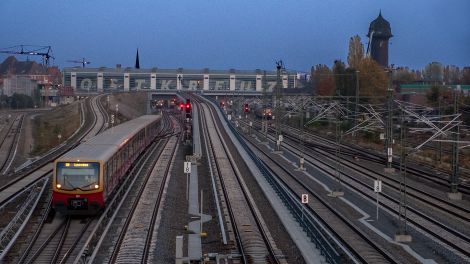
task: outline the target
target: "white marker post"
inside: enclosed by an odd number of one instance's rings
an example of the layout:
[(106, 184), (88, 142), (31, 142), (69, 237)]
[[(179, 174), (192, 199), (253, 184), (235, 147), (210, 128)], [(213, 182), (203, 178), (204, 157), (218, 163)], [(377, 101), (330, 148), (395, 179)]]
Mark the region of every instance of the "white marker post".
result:
[(191, 162), (184, 162), (184, 173), (186, 174), (186, 178), (187, 182), (186, 180), (187, 185), (186, 192), (186, 197), (188, 201), (189, 193), (189, 176), (191, 172)]
[(115, 117), (114, 114), (111, 114), (111, 121), (110, 119), (111, 125), (111, 131), (113, 134), (114, 128)]
[(376, 220), (378, 220), (379, 204), (379, 194), (382, 190), (382, 184), (381, 180), (375, 180), (374, 183), (374, 191), (376, 194)]
[(304, 217), (304, 204), (308, 204), (308, 194), (302, 194), (301, 197), (301, 204), (302, 202), (301, 209), (301, 220), (302, 226), (303, 224), (305, 228)]
[(281, 145), (283, 141), (283, 136), (281, 133), (278, 137), (277, 146), (277, 150), (280, 151), (281, 151)]

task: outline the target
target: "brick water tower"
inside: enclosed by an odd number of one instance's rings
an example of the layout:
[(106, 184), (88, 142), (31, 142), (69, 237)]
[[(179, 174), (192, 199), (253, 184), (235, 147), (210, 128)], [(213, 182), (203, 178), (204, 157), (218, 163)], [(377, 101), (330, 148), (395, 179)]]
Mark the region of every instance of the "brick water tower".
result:
[(370, 23), (369, 30), (367, 36), (369, 38), (369, 42), (367, 52), (368, 56), (369, 55), (379, 64), (384, 67), (388, 67), (388, 40), (392, 37), (390, 23), (382, 17), (381, 12), (380, 12), (378, 17)]

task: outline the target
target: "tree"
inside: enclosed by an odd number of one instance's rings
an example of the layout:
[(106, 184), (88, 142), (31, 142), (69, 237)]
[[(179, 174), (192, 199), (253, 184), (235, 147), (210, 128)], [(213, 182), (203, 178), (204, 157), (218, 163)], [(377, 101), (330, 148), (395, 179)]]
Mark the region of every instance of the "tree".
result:
[(331, 71), (328, 67), (328, 66), (321, 64), (317, 65), (316, 65), (312, 73), (312, 82), (315, 88), (315, 94), (321, 96), (329, 96), (334, 95), (334, 88), (335, 88), (333, 76)]
[(447, 65), (443, 70), (443, 81), (447, 84), (459, 84), (461, 80), (461, 74), (460, 70), (457, 66), (453, 65)]
[(462, 78), (461, 83), (465, 85), (470, 85), (470, 67), (465, 67), (463, 70), (462, 74)]
[(10, 105), (12, 109), (23, 108), (31, 108), (34, 106), (33, 101), (31, 97), (23, 94), (19, 94), (15, 93), (11, 96), (10, 101)]
[(415, 80), (423, 81), (422, 80), (424, 79), (423, 74), (424, 73), (420, 70), (413, 70), (411, 71), (414, 76)]
[(405, 67), (398, 67), (394, 72), (393, 80), (396, 84), (400, 85), (403, 84), (407, 84), (412, 83), (418, 80), (416, 76), (415, 72), (409, 70), (409, 68)]
[(443, 82), (444, 74), (444, 70), (442, 64), (438, 62), (432, 62), (425, 67), (424, 72), (424, 77), (425, 81), (435, 83), (441, 83)]
[(429, 104), (433, 106), (437, 106), (440, 95), (440, 91), (439, 86), (435, 85), (434, 85), (427, 91), (426, 96), (427, 100)]
[(359, 65), (360, 91), (360, 96), (385, 96), (388, 84), (388, 79), (386, 73), (382, 67), (376, 62), (370, 58), (364, 58)]
[(448, 89), (443, 89), (443, 86), (438, 85), (434, 85), (427, 91), (426, 96), (426, 98), (429, 105), (434, 107), (438, 107), (440, 99), (441, 101), (442, 106), (448, 105), (452, 105), (453, 103), (453, 94), (452, 90)]
[(345, 94), (346, 86), (347, 85), (345, 81), (344, 76), (346, 73), (346, 68), (344, 63), (340, 60), (336, 60), (334, 61), (333, 70), (336, 88), (336, 94), (339, 95), (343, 95)]
[(461, 96), (460, 109), (460, 110), (462, 114), (462, 120), (464, 124), (464, 125), (469, 126), (470, 124), (470, 96)]
[(361, 38), (357, 35), (355, 36), (350, 38), (349, 45), (349, 52), (347, 60), (348, 60), (349, 67), (352, 68), (357, 69), (361, 61), (364, 57), (364, 47), (362, 43), (361, 42)]
[(345, 65), (341, 60), (336, 60), (333, 66), (333, 70), (336, 87), (336, 94), (344, 96), (351, 96), (355, 95), (356, 88), (355, 75), (355, 69), (349, 68), (345, 69)]
[(4, 108), (9, 106), (9, 97), (6, 95), (0, 95), (0, 108)]

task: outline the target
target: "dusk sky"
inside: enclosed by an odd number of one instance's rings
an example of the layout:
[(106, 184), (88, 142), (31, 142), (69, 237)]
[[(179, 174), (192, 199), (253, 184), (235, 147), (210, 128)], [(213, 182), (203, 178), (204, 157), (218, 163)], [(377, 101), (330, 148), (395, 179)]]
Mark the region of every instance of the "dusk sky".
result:
[[(136, 49), (139, 48), (141, 68), (165, 68), (258, 69), (275, 69), (275, 60), (282, 59), (287, 69), (309, 72), (311, 65), (321, 64), (332, 65), (335, 59), (347, 60), (349, 37), (359, 34), (366, 49), (369, 23), (376, 18), (381, 9), (384, 18), (390, 22), (393, 35), (391, 39), (389, 61), (397, 66), (408, 66), (415, 69), (420, 69), (430, 62), (438, 61), (446, 65), (470, 66), (470, 0), (358, 0), (354, 1), (336, 0), (239, 0), (235, 1), (197, 0), (180, 1), (122, 0), (105, 1), (77, 0), (0, 0), (0, 49), (20, 44), (51, 45), (56, 59), (54, 63), (61, 68), (75, 65), (65, 61), (80, 59), (84, 57), (93, 63), (88, 67), (114, 67), (118, 63), (125, 67), (134, 65)], [(1, 62), (6, 58), (7, 54), (0, 54)], [(18, 60), (27, 60), (26, 56), (18, 56)], [(29, 57), (38, 62), (40, 58)]]

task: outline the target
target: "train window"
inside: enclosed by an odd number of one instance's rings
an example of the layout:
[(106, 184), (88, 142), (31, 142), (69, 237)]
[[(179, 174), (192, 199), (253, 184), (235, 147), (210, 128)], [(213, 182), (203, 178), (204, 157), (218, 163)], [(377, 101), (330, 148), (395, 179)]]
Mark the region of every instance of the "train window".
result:
[(114, 156), (115, 156), (116, 164), (116, 171), (120, 170), (119, 169), (120, 161), (119, 152), (116, 152)]
[(110, 159), (107, 163), (107, 171), (108, 179), (107, 183), (109, 184), (111, 183), (113, 179), (112, 178), (112, 171), (111, 162)]
[(112, 173), (114, 175), (116, 171), (116, 165), (115, 167), (116, 161), (115, 163), (115, 159), (114, 155), (111, 159)]
[(80, 163), (58, 162), (57, 165), (57, 184), (61, 186), (61, 189), (68, 190), (72, 190), (79, 189), (84, 191), (93, 190), (98, 188), (94, 186), (99, 186), (99, 163), (94, 162), (86, 163)]
[(113, 170), (115, 174), (117, 171), (118, 166), (117, 168), (117, 166), (118, 164), (116, 155), (114, 155), (113, 158)]
[(117, 154), (118, 156), (118, 168), (121, 168), (122, 162), (122, 153), (120, 149)]
[(104, 190), (106, 194), (108, 193), (109, 181), (109, 177), (108, 172), (107, 165), (105, 165), (103, 166), (103, 170), (104, 186), (105, 189)]
[(112, 161), (112, 157), (108, 162), (109, 172), (109, 173), (112, 178), (113, 172)]

